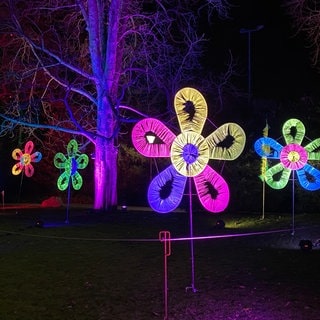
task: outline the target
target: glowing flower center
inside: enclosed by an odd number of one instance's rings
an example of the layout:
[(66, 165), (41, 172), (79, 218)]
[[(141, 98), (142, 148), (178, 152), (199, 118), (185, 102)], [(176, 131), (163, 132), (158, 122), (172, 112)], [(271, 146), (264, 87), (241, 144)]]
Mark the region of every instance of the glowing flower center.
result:
[(294, 162), (295, 162), (299, 161), (300, 157), (299, 153), (295, 151), (290, 151), (288, 155), (288, 157), (289, 161)]
[(23, 154), (23, 155), (20, 160), (21, 164), (25, 166), (30, 164), (31, 162), (31, 158), (30, 154)]
[(173, 165), (178, 172), (184, 176), (193, 177), (197, 175), (203, 171), (209, 160), (209, 150), (208, 145), (205, 139), (199, 134), (195, 132), (184, 132), (179, 135), (176, 138), (173, 142), (171, 148), (171, 158)]
[(189, 164), (190, 164), (194, 163), (197, 159), (199, 155), (198, 148), (194, 145), (189, 143), (184, 146), (182, 150), (182, 155), (185, 161)]
[(284, 167), (288, 168), (292, 170), (296, 170), (300, 169), (306, 165), (308, 158), (308, 154), (306, 150), (301, 146), (297, 144), (292, 143), (294, 144), (289, 144), (282, 149), (280, 155), (280, 160)]
[(66, 163), (65, 168), (67, 173), (71, 176), (72, 176), (77, 172), (78, 166), (76, 159), (72, 157), (73, 158), (69, 158)]

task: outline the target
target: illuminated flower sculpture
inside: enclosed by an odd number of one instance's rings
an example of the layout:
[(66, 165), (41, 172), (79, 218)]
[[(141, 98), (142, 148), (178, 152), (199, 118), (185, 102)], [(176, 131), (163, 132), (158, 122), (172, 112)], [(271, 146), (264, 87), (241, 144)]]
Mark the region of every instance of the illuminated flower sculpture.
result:
[(271, 187), (275, 189), (281, 189), (285, 187), (289, 180), (291, 172), (296, 172), (299, 181), (302, 187), (312, 191), (320, 189), (320, 171), (307, 163), (310, 160), (320, 160), (320, 153), (319, 149), (320, 145), (320, 138), (314, 140), (304, 147), (300, 146), (305, 136), (305, 128), (302, 122), (297, 119), (290, 119), (283, 124), (282, 131), (286, 146), (283, 146), (273, 139), (269, 137), (263, 137), (257, 140), (254, 146), (255, 150), (261, 157), (265, 157), (269, 159), (280, 159), (279, 163), (269, 168), (265, 173), (265, 182)]
[(19, 161), (19, 162), (15, 164), (12, 168), (12, 174), (14, 175), (18, 175), (22, 172), (25, 172), (26, 177), (31, 177), (34, 173), (34, 168), (32, 164), (32, 162), (38, 162), (42, 159), (42, 155), (40, 152), (36, 152), (32, 153), (34, 146), (33, 142), (32, 141), (28, 141), (25, 146), (24, 151), (24, 152), (18, 148), (14, 149), (12, 153), (12, 155), (13, 159)]
[(69, 186), (70, 178), (71, 178), (73, 188), (76, 190), (80, 189), (83, 183), (83, 180), (81, 176), (78, 171), (80, 169), (84, 169), (88, 165), (89, 159), (86, 154), (80, 154), (78, 148), (78, 144), (76, 140), (71, 140), (67, 146), (67, 157), (63, 154), (59, 152), (55, 155), (54, 160), (54, 165), (59, 169), (63, 169), (64, 171), (59, 177), (57, 183), (58, 189), (62, 191), (66, 190)]
[(194, 88), (183, 88), (175, 94), (174, 105), (180, 128), (182, 133), (177, 136), (165, 125), (159, 120), (152, 118), (147, 118), (140, 121), (134, 126), (132, 133), (132, 140), (135, 147), (141, 154), (147, 157), (170, 157), (172, 164), (153, 179), (148, 190), (148, 200), (152, 209), (161, 213), (167, 213), (177, 208), (181, 201), (183, 196), (187, 179), (192, 177), (200, 200), (205, 209), (211, 212), (222, 212), (229, 203), (229, 188), (223, 177), (208, 165), (209, 159), (230, 160), (236, 159), (244, 149), (245, 141), (245, 134), (241, 127), (234, 123), (226, 123), (205, 138), (201, 134), (207, 115), (207, 104), (201, 93)]

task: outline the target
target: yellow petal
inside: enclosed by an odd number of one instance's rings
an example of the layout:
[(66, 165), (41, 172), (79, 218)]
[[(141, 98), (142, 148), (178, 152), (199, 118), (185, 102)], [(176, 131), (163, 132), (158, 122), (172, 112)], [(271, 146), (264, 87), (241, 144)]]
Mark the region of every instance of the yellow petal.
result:
[(201, 133), (205, 122), (207, 117), (207, 104), (204, 98), (201, 93), (197, 90), (192, 88), (187, 87), (178, 91), (175, 96), (174, 101), (174, 105), (178, 120), (180, 126), (181, 132), (191, 131), (194, 132)]
[(242, 152), (244, 148), (246, 139), (245, 133), (243, 129), (238, 125), (234, 123), (227, 123), (221, 126), (207, 137), (206, 140), (209, 147), (210, 159), (229, 160), (233, 160), (237, 158)]

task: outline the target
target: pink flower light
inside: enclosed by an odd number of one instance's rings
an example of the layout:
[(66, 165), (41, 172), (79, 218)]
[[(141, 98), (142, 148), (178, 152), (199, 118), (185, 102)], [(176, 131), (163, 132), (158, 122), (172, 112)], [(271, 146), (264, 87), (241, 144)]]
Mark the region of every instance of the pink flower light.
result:
[(39, 152), (32, 153), (34, 146), (33, 142), (32, 141), (28, 141), (25, 146), (24, 151), (24, 152), (17, 148), (13, 150), (12, 155), (13, 159), (19, 161), (19, 162), (15, 164), (12, 168), (12, 174), (14, 175), (18, 175), (22, 172), (25, 172), (26, 177), (31, 177), (34, 173), (34, 168), (32, 164), (32, 162), (39, 162), (42, 158), (42, 154)]
[(307, 162), (308, 158), (308, 154), (306, 150), (301, 146), (297, 144), (292, 143), (287, 145), (282, 148), (280, 155), (280, 160), (284, 167), (288, 168), (292, 170), (297, 170), (303, 168)]

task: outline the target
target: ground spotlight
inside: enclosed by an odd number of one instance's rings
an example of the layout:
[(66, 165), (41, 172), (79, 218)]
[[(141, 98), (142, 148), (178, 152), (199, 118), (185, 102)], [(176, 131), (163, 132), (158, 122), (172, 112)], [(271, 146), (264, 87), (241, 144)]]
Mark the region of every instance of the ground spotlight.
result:
[(299, 245), (302, 251), (311, 251), (313, 246), (313, 243), (309, 240), (300, 240)]
[(39, 220), (38, 219), (35, 223), (35, 227), (42, 228), (43, 226), (43, 221)]
[(222, 220), (217, 220), (216, 223), (216, 227), (219, 229), (224, 229), (225, 227), (225, 222)]

